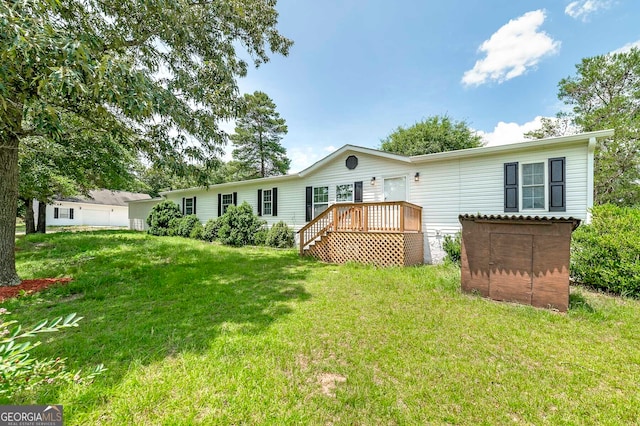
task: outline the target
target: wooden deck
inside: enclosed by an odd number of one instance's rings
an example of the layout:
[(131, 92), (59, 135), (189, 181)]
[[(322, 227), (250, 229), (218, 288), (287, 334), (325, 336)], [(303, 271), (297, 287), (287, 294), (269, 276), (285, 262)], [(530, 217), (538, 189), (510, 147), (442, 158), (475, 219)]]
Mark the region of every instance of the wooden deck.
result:
[(397, 202), (363, 203), (339, 203), (331, 206), (299, 231), (300, 255), (310, 255), (328, 263), (343, 263), (349, 261), (375, 264), (381, 266), (404, 266), (423, 263), (422, 207), (404, 201)]

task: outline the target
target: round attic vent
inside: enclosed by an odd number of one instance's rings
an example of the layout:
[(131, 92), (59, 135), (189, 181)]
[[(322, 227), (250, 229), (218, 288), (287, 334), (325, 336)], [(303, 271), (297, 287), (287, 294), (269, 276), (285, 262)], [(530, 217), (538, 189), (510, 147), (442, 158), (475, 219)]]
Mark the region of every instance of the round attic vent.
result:
[(346, 158), (346, 167), (350, 170), (352, 170), (356, 168), (358, 164), (358, 159), (356, 156), (352, 155)]

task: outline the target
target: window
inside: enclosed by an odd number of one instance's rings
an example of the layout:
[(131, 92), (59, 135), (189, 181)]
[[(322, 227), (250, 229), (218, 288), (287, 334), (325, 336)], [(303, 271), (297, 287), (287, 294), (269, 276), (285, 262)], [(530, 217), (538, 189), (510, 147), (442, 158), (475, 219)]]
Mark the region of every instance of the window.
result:
[(272, 213), (272, 190), (263, 190), (262, 193), (263, 198), (262, 203), (263, 203), (262, 208), (262, 214), (265, 215), (271, 215)]
[(234, 204), (233, 201), (233, 194), (222, 194), (222, 213), (224, 214), (227, 210), (229, 206)]
[(67, 208), (55, 207), (54, 210), (54, 219), (74, 219), (74, 215), (73, 208)]
[(566, 157), (548, 158), (545, 162), (530, 163), (521, 165), (517, 162), (504, 163), (504, 212), (516, 212), (520, 211), (519, 205), (524, 210), (566, 211), (566, 191), (567, 187), (566, 170)]
[(336, 202), (353, 202), (353, 184), (345, 184), (341, 185), (336, 185)]
[(194, 198), (186, 198), (185, 200), (184, 215), (190, 215), (195, 214), (194, 207)]
[(324, 186), (325, 187), (313, 187), (313, 205), (314, 217), (317, 217), (321, 213), (328, 208), (328, 202), (329, 198), (328, 187)]
[(538, 163), (526, 164), (522, 164), (522, 209), (545, 209), (545, 166), (543, 162)]

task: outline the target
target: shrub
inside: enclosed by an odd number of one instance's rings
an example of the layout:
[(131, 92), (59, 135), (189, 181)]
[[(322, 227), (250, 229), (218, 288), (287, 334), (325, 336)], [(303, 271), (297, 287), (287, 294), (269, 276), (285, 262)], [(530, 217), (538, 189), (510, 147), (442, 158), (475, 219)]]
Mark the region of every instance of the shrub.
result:
[(202, 226), (197, 216), (195, 215), (189, 215), (170, 221), (170, 235), (181, 236), (179, 237), (190, 238), (193, 230), (197, 228), (198, 225)]
[(461, 257), (461, 235), (459, 231), (455, 236), (449, 235), (445, 235), (443, 241), (442, 247), (446, 254), (445, 260), (460, 265)]
[(203, 240), (204, 231), (204, 227), (200, 221), (198, 221), (193, 226), (189, 235), (189, 238), (201, 240)]
[(582, 225), (572, 234), (571, 261), (571, 275), (578, 282), (626, 296), (640, 297), (640, 231), (640, 209), (623, 207), (608, 204), (594, 207), (592, 211), (592, 223), (588, 225)]
[(219, 240), (224, 244), (234, 246), (240, 246), (253, 244), (256, 232), (263, 226), (265, 222), (259, 219), (253, 212), (251, 206), (245, 202), (240, 206), (229, 206), (224, 215), (219, 218), (220, 224), (218, 235)]
[(148, 233), (154, 235), (162, 236), (165, 235), (169, 235), (170, 221), (173, 219), (182, 217), (179, 206), (176, 203), (166, 200), (159, 203), (153, 207), (147, 219), (147, 224), (149, 227)]
[(218, 239), (218, 231), (220, 227), (221, 223), (219, 219), (209, 219), (204, 227), (202, 238), (203, 240), (211, 242)]
[(266, 245), (267, 237), (269, 232), (269, 228), (262, 227), (255, 233), (254, 238), (254, 244), (257, 245)]
[(169, 222), (168, 227), (164, 235), (173, 236), (178, 236), (178, 229), (180, 226), (180, 222), (181, 224), (182, 217), (178, 217), (176, 218), (172, 218)]
[(266, 245), (273, 247), (280, 248), (288, 248), (293, 247), (295, 242), (295, 238), (294, 231), (290, 228), (282, 221), (280, 221), (271, 227), (271, 228), (268, 232), (266, 240)]
[[(22, 331), (22, 327), (14, 320), (6, 321), (0, 317), (0, 395), (10, 398), (14, 393), (35, 388), (42, 385), (58, 383), (80, 383), (89, 381), (105, 370), (102, 365), (96, 366), (93, 370), (86, 374), (67, 372), (64, 359), (58, 358), (45, 360), (34, 358), (30, 351), (42, 343), (25, 340), (38, 334), (55, 332), (65, 328), (77, 327), (81, 317), (76, 317), (76, 314), (71, 314), (64, 318), (60, 317), (50, 322), (46, 320), (42, 321), (28, 331)], [(5, 309), (0, 307), (0, 314), (5, 316), (11, 314)]]

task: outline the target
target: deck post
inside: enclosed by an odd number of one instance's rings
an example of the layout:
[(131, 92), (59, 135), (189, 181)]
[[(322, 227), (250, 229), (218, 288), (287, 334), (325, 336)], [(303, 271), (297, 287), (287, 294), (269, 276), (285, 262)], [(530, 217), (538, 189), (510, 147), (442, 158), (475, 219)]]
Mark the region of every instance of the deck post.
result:
[(400, 232), (404, 232), (405, 230), (405, 224), (404, 209), (404, 205), (402, 202), (399, 206)]
[(363, 211), (362, 218), (362, 222), (363, 220), (362, 226), (363, 232), (368, 232), (368, 206), (364, 205), (362, 207), (362, 213)]

